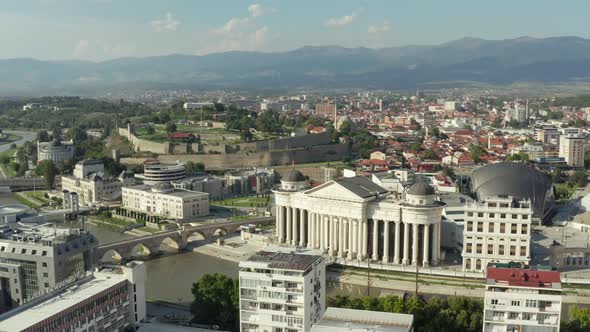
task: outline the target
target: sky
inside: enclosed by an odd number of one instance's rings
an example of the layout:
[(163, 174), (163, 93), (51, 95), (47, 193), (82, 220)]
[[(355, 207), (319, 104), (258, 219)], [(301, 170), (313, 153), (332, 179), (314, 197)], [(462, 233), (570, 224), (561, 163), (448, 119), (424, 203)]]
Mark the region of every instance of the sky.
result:
[(139, 57), (172, 54), (204, 54), (236, 50), (273, 52), (290, 50), (309, 45), (337, 45), (347, 47), (369, 47), (374, 48), (422, 44), (438, 44), (466, 37), (476, 37), (488, 39), (504, 39), (525, 36), (537, 37), (568, 36), (590, 37), (590, 27), (587, 16), (590, 11), (590, 0), (499, 0), (489, 1), (455, 0), (269, 0), (252, 1), (232, 0), (0, 0), (0, 58), (33, 58), (47, 60), (86, 60), (99, 61), (128, 56)]

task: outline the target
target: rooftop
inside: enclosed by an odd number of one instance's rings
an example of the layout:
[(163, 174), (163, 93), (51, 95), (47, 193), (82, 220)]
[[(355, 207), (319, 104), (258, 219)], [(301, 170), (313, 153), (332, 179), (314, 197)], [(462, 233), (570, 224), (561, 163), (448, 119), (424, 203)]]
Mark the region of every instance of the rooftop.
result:
[(248, 259), (248, 262), (267, 263), (268, 268), (277, 269), (296, 270), (305, 271), (317, 261), (321, 259), (322, 256), (291, 253), (264, 251), (259, 251)]
[(506, 284), (510, 286), (541, 288), (546, 288), (561, 289), (561, 284), (560, 273), (557, 271), (552, 271), (528, 269), (516, 268), (508, 268), (488, 267), (486, 277), (488, 285), (493, 285)]
[(386, 194), (388, 191), (382, 187), (376, 184), (367, 178), (362, 176), (357, 176), (353, 177), (349, 177), (336, 180), (334, 181), (349, 190), (358, 196), (363, 198), (367, 198), (373, 196), (377, 193), (382, 194)]
[(375, 332), (403, 332), (410, 331), (413, 323), (413, 315), (372, 311), (349, 309), (329, 307), (325, 312), (321, 320), (315, 323), (310, 331), (315, 332), (326, 332), (337, 331), (360, 332), (372, 331)]
[[(203, 194), (207, 194), (201, 192), (185, 190), (186, 189), (179, 189), (171, 187), (165, 186), (167, 189), (163, 191), (157, 191), (157, 188), (162, 187), (160, 186), (158, 187), (142, 184), (138, 185), (123, 187), (125, 189), (129, 189), (145, 191), (146, 192), (163, 194), (171, 196), (180, 197), (186, 197), (194, 195)], [(156, 192), (151, 189), (156, 188)]]
[(21, 330), (34, 325), (79, 303), (86, 300), (92, 296), (110, 288), (117, 284), (126, 280), (126, 278), (123, 274), (111, 273), (95, 273), (94, 277), (73, 285), (49, 298), (43, 301), (33, 305), (23, 311), (17, 311), (12, 315), (0, 322), (0, 331), (12, 331)]

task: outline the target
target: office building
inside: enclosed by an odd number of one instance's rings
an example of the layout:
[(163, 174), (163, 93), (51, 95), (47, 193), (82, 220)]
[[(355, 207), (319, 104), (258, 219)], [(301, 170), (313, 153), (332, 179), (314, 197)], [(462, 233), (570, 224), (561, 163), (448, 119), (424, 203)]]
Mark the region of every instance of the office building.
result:
[(266, 193), (272, 188), (275, 183), (275, 170), (268, 168), (253, 168), (249, 169), (244, 169), (232, 170), (225, 173), (224, 178), (226, 194), (230, 196), (237, 195), (242, 195)]
[(321, 318), (325, 310), (326, 292), (326, 269), (325, 262), (321, 256), (302, 254), (265, 251), (260, 251), (245, 261), (240, 262), (239, 282), (240, 294), (240, 331), (247, 332), (282, 331), (287, 332), (308, 332), (313, 324)]
[(85, 231), (77, 229), (62, 229), (53, 227), (49, 224), (41, 225), (5, 224), (0, 231), (0, 311), (5, 311), (44, 294), (61, 282), (94, 267), (94, 252), (97, 246), (97, 240), (93, 235)]
[(559, 142), (559, 157), (563, 157), (568, 166), (575, 167), (584, 167), (584, 137), (577, 135), (561, 135)]
[(190, 191), (181, 189), (175, 189), (170, 183), (160, 183), (154, 186), (142, 185), (131, 186), (122, 188), (122, 207), (126, 209), (137, 211), (144, 212), (151, 216), (156, 216), (173, 219), (181, 221), (186, 221), (209, 214), (209, 201), (207, 193)]
[(484, 271), (488, 263), (500, 263), (519, 262), (527, 265), (530, 260), (530, 245), (533, 210), (530, 201), (522, 201), (516, 200), (512, 197), (491, 197), (481, 201), (465, 204), (465, 227), (463, 231), (463, 249), (462, 254), (464, 271)]
[(75, 148), (72, 140), (68, 141), (63, 141), (56, 139), (49, 142), (43, 142), (37, 141), (37, 161), (40, 162), (45, 160), (49, 160), (56, 163), (60, 163), (73, 158)]
[(556, 144), (558, 143), (560, 134), (557, 128), (553, 126), (542, 126), (537, 133), (537, 140), (538, 140), (545, 144)]
[(340, 258), (344, 261), (370, 260), (379, 261), (385, 264), (421, 265), (426, 266), (438, 264), (441, 256), (440, 237), (441, 217), (445, 204), (437, 200), (434, 189), (421, 178), (406, 190), (403, 196), (388, 191), (365, 177), (357, 176), (330, 181), (310, 189), (306, 180), (300, 172), (294, 171), (287, 174), (281, 181), (281, 186), (274, 190), (275, 195), (277, 220), (276, 235), (280, 243), (325, 250), (329, 256)]
[(181, 163), (169, 164), (162, 163), (158, 160), (146, 160), (144, 163), (144, 174), (136, 174), (135, 177), (142, 182), (147, 185), (153, 185), (161, 183), (170, 183), (171, 181), (175, 181), (183, 179), (186, 177), (186, 170), (184, 164)]
[(552, 271), (503, 267), (488, 267), (486, 275), (486, 288), (484, 304), (484, 332), (514, 331), (531, 332), (558, 332), (560, 328), (561, 298), (561, 283), (559, 271)]
[(123, 185), (129, 185), (133, 183), (134, 179), (124, 173), (118, 178), (105, 174), (104, 169), (104, 165), (102, 160), (84, 160), (76, 164), (76, 165), (72, 176), (61, 176), (62, 186), (62, 190), (72, 193), (77, 193), (81, 203), (88, 205), (117, 200), (120, 200), (122, 194), (121, 189)]
[(205, 173), (200, 173), (180, 180), (172, 181), (171, 184), (175, 187), (173, 188), (209, 193), (209, 200), (220, 200), (224, 198), (224, 188), (222, 179), (216, 177), (212, 175)]
[(413, 315), (409, 314), (405, 314), (362, 310), (328, 307), (320, 321), (316, 322), (312, 327), (311, 332), (338, 332), (342, 331), (351, 332), (409, 332), (413, 331)]
[(183, 105), (183, 109), (186, 110), (194, 110), (206, 108), (214, 108), (214, 103), (210, 102), (185, 102)]
[(125, 331), (136, 326), (146, 318), (145, 286), (146, 274), (143, 262), (131, 262), (123, 266), (101, 269), (54, 291), (45, 296), (0, 316), (0, 331), (7, 331), (45, 332), (62, 331)]

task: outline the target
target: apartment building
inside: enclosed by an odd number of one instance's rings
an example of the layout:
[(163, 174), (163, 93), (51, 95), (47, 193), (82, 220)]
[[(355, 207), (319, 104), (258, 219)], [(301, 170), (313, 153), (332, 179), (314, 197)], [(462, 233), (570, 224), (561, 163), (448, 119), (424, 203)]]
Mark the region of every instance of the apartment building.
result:
[(239, 282), (240, 292), (240, 331), (245, 332), (308, 332), (314, 323), (320, 319), (325, 311), (326, 293), (326, 267), (324, 259), (319, 255), (314, 255), (268, 251), (260, 251), (245, 261), (240, 262)]
[(525, 332), (558, 332), (560, 327), (561, 301), (562, 303), (560, 274), (556, 271), (503, 267), (487, 267), (486, 280), (486, 287), (484, 307), (484, 332), (516, 331)]
[(584, 137), (577, 135), (561, 135), (559, 142), (559, 157), (563, 157), (568, 166), (577, 167), (584, 167)]
[(520, 262), (528, 265), (530, 258), (530, 244), (533, 209), (529, 200), (518, 200), (510, 196), (489, 197), (479, 202), (468, 203), (465, 207), (465, 223), (462, 254), (464, 271), (479, 271), (483, 272), (489, 263), (499, 263)]

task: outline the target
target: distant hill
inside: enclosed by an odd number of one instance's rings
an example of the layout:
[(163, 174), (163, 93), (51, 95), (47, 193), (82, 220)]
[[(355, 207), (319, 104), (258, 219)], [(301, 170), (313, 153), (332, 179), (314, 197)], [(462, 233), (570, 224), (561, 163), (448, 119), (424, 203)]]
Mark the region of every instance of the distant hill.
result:
[(290, 51), (273, 53), (251, 52), (226, 52), (201, 56), (187, 55), (173, 55), (136, 58), (122, 58), (101, 62), (71, 61), (42, 61), (31, 59), (14, 59), (0, 60), (0, 94), (65, 94), (88, 93), (124, 88), (141, 90), (148, 88), (339, 88), (385, 88), (396, 89), (452, 85), (458, 82), (476, 82), (496, 84), (508, 84), (516, 82), (531, 82), (548, 83), (590, 81), (590, 40), (576, 37), (531, 38), (522, 37), (508, 40), (487, 40), (475, 38), (465, 38), (439, 45), (394, 47), (378, 49), (360, 48), (346, 48), (335, 46), (305, 47)]

